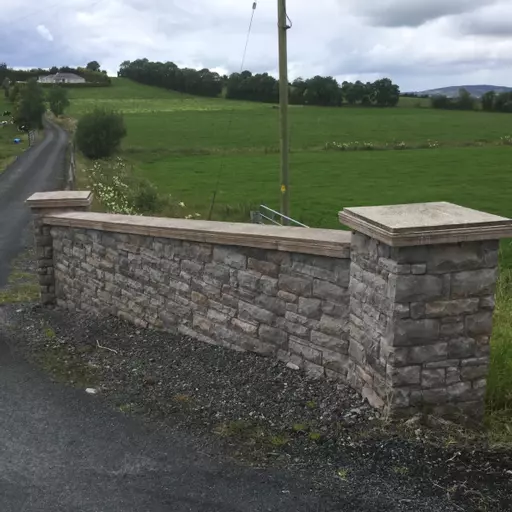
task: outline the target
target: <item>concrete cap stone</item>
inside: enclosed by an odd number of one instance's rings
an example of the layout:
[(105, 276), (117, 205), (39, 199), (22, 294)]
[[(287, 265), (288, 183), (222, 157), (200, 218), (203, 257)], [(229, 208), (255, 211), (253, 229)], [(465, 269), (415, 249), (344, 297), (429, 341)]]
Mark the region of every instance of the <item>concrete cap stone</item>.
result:
[(493, 240), (512, 237), (512, 220), (510, 219), (445, 202), (410, 204), (367, 207), (348, 207), (339, 213), (340, 222), (356, 231), (360, 232), (387, 244), (391, 246), (408, 246), (452, 243), (483, 240)]
[(52, 209), (61, 208), (86, 207), (92, 204), (93, 194), (89, 191), (55, 191), (51, 192), (38, 192), (29, 197), (26, 202), (30, 207), (39, 209), (44, 208), (50, 208)]

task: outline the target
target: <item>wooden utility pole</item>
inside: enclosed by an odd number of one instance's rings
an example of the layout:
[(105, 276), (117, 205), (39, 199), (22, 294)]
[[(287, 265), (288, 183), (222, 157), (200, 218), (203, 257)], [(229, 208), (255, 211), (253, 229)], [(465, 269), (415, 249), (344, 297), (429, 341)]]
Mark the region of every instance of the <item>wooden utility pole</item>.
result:
[(280, 141), (281, 163), (281, 213), (288, 217), (290, 216), (289, 205), (289, 139), (288, 116), (289, 91), (288, 72), (287, 45), (287, 32), (288, 28), (286, 10), (286, 0), (278, 0), (278, 17), (279, 39), (279, 72), (280, 76), (279, 83), (280, 113)]

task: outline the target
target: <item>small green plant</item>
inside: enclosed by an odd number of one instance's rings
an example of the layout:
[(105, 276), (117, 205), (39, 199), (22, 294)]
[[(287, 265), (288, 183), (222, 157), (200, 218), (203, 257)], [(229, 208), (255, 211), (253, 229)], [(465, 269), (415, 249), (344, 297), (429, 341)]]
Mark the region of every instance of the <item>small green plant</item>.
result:
[(289, 439), (287, 436), (283, 435), (274, 435), (270, 437), (270, 444), (275, 447), (280, 447), (284, 446), (289, 443)]
[(45, 337), (50, 340), (54, 340), (56, 337), (56, 333), (53, 328), (52, 328), (48, 326), (44, 330)]
[(398, 475), (404, 476), (408, 475), (409, 471), (409, 470), (407, 467), (403, 466), (394, 466), (392, 469), (393, 472)]
[(306, 402), (306, 407), (309, 409), (315, 409), (317, 407), (317, 403), (316, 402), (311, 400)]
[(316, 442), (320, 441), (322, 438), (322, 437), (321, 433), (314, 431), (309, 433), (309, 439)]
[(301, 433), (307, 432), (308, 428), (306, 424), (299, 423), (295, 423), (292, 428), (294, 432)]
[(349, 471), (349, 470), (345, 468), (342, 468), (337, 471), (337, 475), (342, 481), (346, 481), (348, 477)]

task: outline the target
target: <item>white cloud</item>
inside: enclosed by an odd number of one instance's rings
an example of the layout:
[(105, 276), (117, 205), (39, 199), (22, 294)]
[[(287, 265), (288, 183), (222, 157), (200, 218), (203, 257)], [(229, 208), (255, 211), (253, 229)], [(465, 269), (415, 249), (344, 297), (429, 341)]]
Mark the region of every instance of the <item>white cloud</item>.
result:
[[(512, 86), (512, 32), (504, 21), (512, 15), (508, 0), (315, 0), (288, 0), (288, 12), (294, 26), (289, 32), (289, 57), (291, 78), (325, 73), (340, 78), (369, 80), (388, 75), (405, 90), (426, 88), (482, 81)], [(240, 66), (253, 0), (121, 0), (69, 0), (56, 6), (54, 0), (38, 0), (38, 8), (20, 15), (11, 3), (0, 10), (0, 48), (9, 48), (1, 56), (12, 66), (80, 65), (96, 59), (111, 73), (116, 74), (120, 61), (146, 57), (151, 60), (173, 61), (179, 65), (237, 71)], [(277, 3), (273, 0), (259, 0), (250, 41), (245, 69), (277, 73)], [(49, 52), (47, 45), (32, 43), (26, 32), (29, 24), (36, 27), (41, 37), (54, 42)], [(14, 44), (21, 36), (28, 42), (22, 46)]]
[(36, 27), (36, 29), (40, 36), (50, 42), (54, 40), (52, 33), (50, 31), (46, 26), (41, 24)]

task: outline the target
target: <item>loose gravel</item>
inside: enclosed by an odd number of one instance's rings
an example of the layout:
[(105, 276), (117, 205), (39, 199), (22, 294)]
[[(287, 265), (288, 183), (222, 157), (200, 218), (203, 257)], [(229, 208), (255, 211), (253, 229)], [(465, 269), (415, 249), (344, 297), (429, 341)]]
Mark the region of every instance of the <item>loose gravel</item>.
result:
[[(120, 411), (208, 437), (214, 445), (247, 464), (259, 466), (278, 466), (308, 477), (314, 486), (332, 493), (355, 493), (363, 502), (360, 510), (503, 511), (512, 509), (512, 454), (504, 450), (499, 452), (489, 449), (477, 434), (465, 432), (451, 424), (416, 418), (405, 423), (387, 422), (347, 386), (323, 379), (316, 380), (279, 362), (249, 353), (237, 352), (167, 333), (139, 329), (113, 318), (100, 319), (77, 313), (45, 309), (32, 305), (2, 307), (0, 329), (7, 330), (16, 350), (51, 373), (57, 379), (64, 380), (106, 399)], [(370, 496), (376, 508), (368, 507)]]

